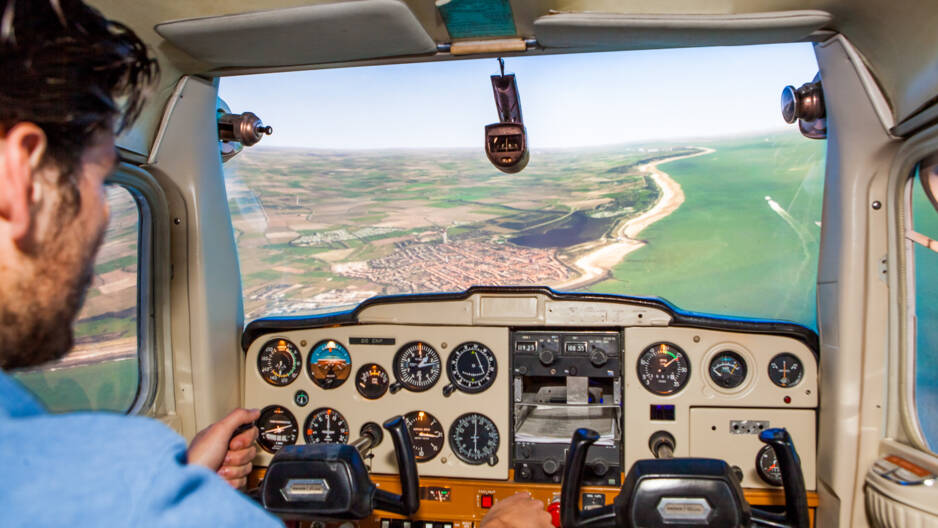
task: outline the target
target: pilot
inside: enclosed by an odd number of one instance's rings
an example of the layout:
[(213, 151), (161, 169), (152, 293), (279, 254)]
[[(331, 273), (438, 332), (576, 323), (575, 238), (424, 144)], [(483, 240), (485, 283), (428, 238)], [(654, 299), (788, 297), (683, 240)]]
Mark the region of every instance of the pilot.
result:
[[(4, 526), (277, 526), (281, 523), (233, 488), (243, 487), (255, 453), (256, 427), (231, 438), (238, 426), (255, 421), (259, 412), (239, 409), (197, 434), (187, 448), (182, 437), (157, 421), (146, 418), (95, 412), (49, 415), (29, 392), (2, 370), (39, 365), (62, 357), (72, 347), (71, 325), (91, 279), (95, 254), (101, 242), (109, 215), (102, 185), (116, 164), (115, 133), (132, 125), (159, 70), (136, 35), (122, 24), (108, 20), (79, 0), (4, 0), (0, 23), (0, 332), (0, 462), (4, 480), (0, 489), (0, 523)], [(550, 528), (549, 517), (542, 504), (521, 493), (499, 502), (482, 523), (487, 528)]]

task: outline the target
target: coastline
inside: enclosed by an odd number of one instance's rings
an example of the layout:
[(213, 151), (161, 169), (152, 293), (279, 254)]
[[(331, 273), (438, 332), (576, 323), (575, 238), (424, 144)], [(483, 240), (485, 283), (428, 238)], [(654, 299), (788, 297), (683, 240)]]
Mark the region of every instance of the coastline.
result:
[(625, 221), (615, 229), (615, 238), (605, 240), (603, 244), (577, 259), (573, 265), (581, 271), (580, 276), (559, 284), (551, 285), (553, 289), (575, 290), (591, 285), (609, 277), (613, 267), (623, 260), (627, 255), (644, 246), (645, 242), (636, 238), (645, 228), (666, 217), (678, 209), (686, 198), (680, 185), (667, 174), (659, 169), (658, 165), (692, 157), (712, 154), (716, 150), (705, 147), (699, 147), (702, 152), (663, 159), (641, 166), (640, 171), (649, 174), (661, 190), (661, 196), (651, 208), (638, 216)]

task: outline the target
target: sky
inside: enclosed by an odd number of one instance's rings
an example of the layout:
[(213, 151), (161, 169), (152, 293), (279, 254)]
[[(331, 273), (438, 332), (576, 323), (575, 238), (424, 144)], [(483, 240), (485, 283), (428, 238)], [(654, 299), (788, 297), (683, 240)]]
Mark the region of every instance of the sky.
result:
[[(731, 47), (699, 48), (556, 55), (507, 58), (505, 72), (516, 74), (524, 121), (531, 150), (631, 143), (655, 140), (723, 136), (787, 128), (780, 114), (780, 93), (785, 84), (800, 85), (813, 79), (818, 70), (811, 43)], [(275, 130), (273, 135), (264, 139), (261, 145), (321, 149), (446, 148), (483, 147), (483, 127), (498, 120), (489, 76), (499, 72), (496, 58), (363, 67), (221, 78), (220, 95), (236, 113), (252, 111)]]

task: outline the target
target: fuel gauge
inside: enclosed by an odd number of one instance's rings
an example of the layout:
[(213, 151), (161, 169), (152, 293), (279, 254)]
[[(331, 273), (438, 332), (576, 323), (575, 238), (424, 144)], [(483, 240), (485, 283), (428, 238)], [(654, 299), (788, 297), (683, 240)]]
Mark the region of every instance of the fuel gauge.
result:
[(770, 378), (773, 383), (780, 387), (785, 388), (793, 387), (801, 381), (803, 374), (803, 367), (801, 362), (797, 357), (790, 353), (782, 353), (775, 356), (770, 362), (768, 372)]
[(726, 350), (721, 352), (714, 356), (709, 365), (709, 374), (712, 381), (720, 387), (727, 389), (732, 389), (738, 387), (745, 381), (747, 374), (747, 365), (744, 359), (738, 353)]

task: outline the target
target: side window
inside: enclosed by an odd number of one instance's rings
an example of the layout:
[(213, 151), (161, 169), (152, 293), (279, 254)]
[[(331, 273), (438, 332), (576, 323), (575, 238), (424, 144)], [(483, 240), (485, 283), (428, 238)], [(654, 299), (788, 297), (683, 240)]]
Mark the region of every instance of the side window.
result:
[(907, 230), (906, 236), (910, 261), (910, 297), (914, 297), (915, 389), (915, 403), (923, 433), (931, 451), (938, 451), (938, 241), (938, 212), (929, 200), (922, 184), (923, 173), (917, 169), (915, 177), (911, 181), (910, 225)]
[(52, 413), (79, 410), (93, 410), (128, 411), (136, 398), (140, 379), (138, 349), (138, 263), (140, 228), (140, 212), (138, 204), (129, 190), (119, 185), (107, 185), (107, 196), (110, 208), (110, 223), (95, 262), (94, 278), (74, 327), (75, 345), (68, 354), (56, 362), (43, 365), (39, 368), (15, 371), (14, 375), (38, 397)]

